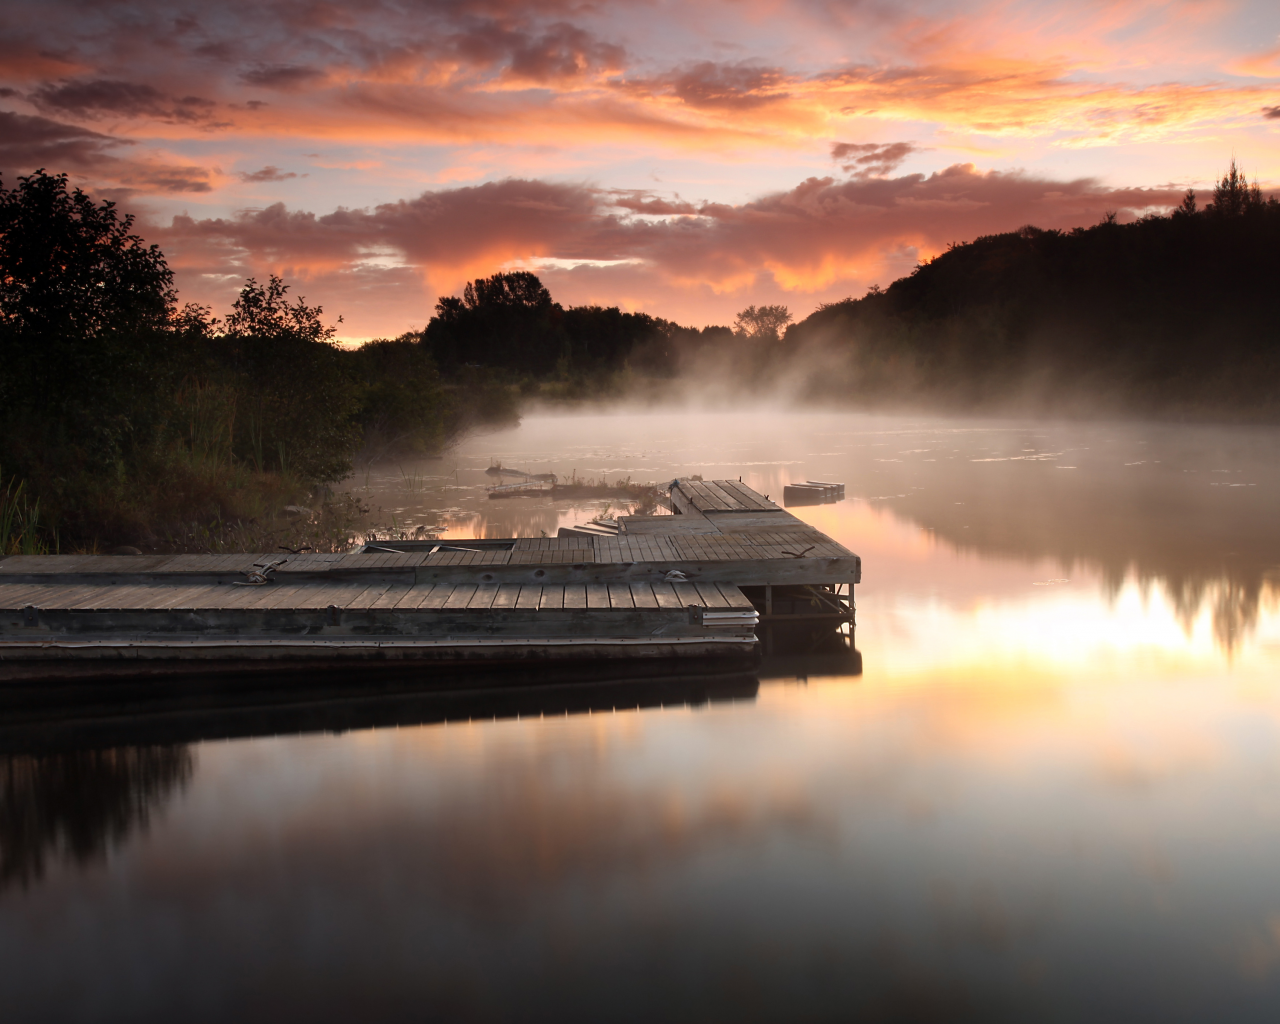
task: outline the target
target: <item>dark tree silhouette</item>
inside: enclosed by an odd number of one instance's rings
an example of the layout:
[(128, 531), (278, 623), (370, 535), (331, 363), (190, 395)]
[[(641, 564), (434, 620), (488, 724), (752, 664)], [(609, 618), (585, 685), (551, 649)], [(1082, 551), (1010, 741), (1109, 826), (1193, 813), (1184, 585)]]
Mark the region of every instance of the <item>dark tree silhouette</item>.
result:
[(1227, 172), (1214, 188), (1214, 198), (1206, 212), (1225, 218), (1236, 218), (1261, 209), (1265, 203), (1258, 183), (1250, 185), (1233, 156)]

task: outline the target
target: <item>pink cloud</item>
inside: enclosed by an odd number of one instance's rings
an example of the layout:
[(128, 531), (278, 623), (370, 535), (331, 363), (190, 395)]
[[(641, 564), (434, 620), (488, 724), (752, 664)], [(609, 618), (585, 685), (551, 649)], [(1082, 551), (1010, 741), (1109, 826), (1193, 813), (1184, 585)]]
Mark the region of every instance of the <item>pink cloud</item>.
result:
[[(345, 317), (354, 334), (399, 333), (409, 306), (421, 325), (438, 292), (455, 290), (464, 280), (515, 262), (555, 261), (552, 275), (571, 288), (562, 301), (586, 301), (571, 293), (582, 284), (593, 292), (606, 279), (616, 295), (641, 294), (654, 304), (648, 312), (669, 317), (676, 308), (693, 321), (723, 320), (725, 311), (765, 292), (807, 302), (820, 295), (847, 293), (889, 271), (899, 273), (956, 242), (1033, 223), (1050, 229), (1095, 223), (1110, 209), (1138, 213), (1175, 206), (1182, 194), (1176, 189), (1109, 189), (1090, 179), (1058, 181), (1021, 173), (983, 172), (970, 165), (956, 165), (939, 172), (888, 178), (810, 178), (792, 189), (740, 204), (664, 202), (646, 193), (620, 193), (577, 184), (515, 179), (478, 186), (427, 192), (415, 198), (362, 210), (341, 209), (321, 215), (276, 205), (226, 218), (178, 217), (153, 235), (172, 256), (184, 288), (200, 291), (199, 280), (219, 280), (225, 292), (238, 275), (285, 272), (314, 281), (316, 296)], [(356, 318), (343, 305), (343, 296), (370, 289), (389, 274), (411, 293), (394, 303), (394, 316), (372, 307)]]

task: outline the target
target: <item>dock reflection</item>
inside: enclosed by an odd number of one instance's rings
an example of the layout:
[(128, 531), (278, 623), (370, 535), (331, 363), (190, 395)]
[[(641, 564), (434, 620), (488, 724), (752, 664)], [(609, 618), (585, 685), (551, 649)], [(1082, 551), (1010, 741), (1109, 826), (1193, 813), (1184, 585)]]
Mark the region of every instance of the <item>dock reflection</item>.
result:
[(193, 743), (201, 741), (415, 726), (454, 722), (543, 717), (754, 700), (760, 683), (755, 672), (692, 673), (687, 665), (670, 665), (671, 673), (633, 678), (599, 667), (593, 675), (560, 671), (553, 674), (488, 674), (477, 672), (452, 680), (421, 672), (328, 675), (318, 678), (286, 674), (232, 689), (225, 677), (191, 678), (167, 682), (100, 685), (90, 690), (68, 685), (41, 701), (11, 702), (0, 719), (0, 756), (128, 746)]

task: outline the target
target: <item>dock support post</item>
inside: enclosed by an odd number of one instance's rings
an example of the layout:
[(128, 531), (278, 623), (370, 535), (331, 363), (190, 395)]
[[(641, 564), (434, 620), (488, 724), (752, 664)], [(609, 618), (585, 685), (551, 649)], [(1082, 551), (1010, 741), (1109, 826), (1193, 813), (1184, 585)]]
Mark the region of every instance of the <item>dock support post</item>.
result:
[[(766, 582), (765, 587), (765, 612), (766, 616), (772, 616), (773, 609), (772, 598), (772, 585)], [(773, 654), (773, 628), (772, 624), (767, 624), (765, 631), (765, 654)]]

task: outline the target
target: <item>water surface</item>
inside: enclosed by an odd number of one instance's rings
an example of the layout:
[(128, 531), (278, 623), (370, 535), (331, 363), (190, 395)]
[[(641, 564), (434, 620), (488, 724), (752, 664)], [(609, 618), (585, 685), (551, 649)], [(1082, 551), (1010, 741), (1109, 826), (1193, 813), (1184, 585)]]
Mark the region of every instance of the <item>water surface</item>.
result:
[(0, 767), (0, 981), (8, 1019), (803, 1020), (1274, 1020), (1280, 1011), (1280, 540), (1280, 432), (1264, 430), (929, 420), (842, 414), (657, 414), (528, 418), (519, 429), (470, 440), (444, 460), (377, 468), (351, 482), (406, 528), (444, 526), (449, 537), (538, 535), (605, 510), (541, 499), (487, 500), (485, 466), (661, 481), (689, 473), (738, 478), (775, 498), (792, 479), (846, 481), (846, 501), (792, 511), (864, 557), (864, 584), (857, 589), (859, 677), (796, 676), (790, 664), (708, 694), (669, 679), (661, 691), (636, 684), (614, 703), (598, 689), (565, 716), (566, 702), (494, 698), (438, 715), (435, 724), (276, 735), (5, 756)]

